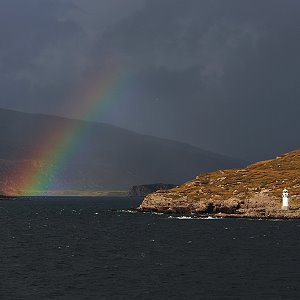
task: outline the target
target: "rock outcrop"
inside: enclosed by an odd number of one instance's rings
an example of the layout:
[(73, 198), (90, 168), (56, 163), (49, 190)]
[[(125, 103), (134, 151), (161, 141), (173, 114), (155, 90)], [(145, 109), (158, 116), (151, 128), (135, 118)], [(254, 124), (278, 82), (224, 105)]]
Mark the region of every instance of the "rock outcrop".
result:
[(164, 190), (171, 189), (176, 187), (177, 186), (173, 184), (157, 183), (155, 184), (150, 184), (140, 185), (136, 185), (131, 188), (128, 193), (130, 197), (144, 197), (149, 194), (155, 192), (159, 190)]
[[(242, 169), (221, 170), (214, 172), (203, 174), (188, 182), (173, 189), (155, 192), (145, 197), (141, 205), (138, 209), (142, 211), (151, 211), (169, 213), (198, 214), (202, 215), (213, 214), (218, 217), (239, 217), (262, 218), (300, 218), (300, 150), (296, 150), (271, 160), (259, 162)], [(281, 208), (282, 201), (281, 194), (284, 188), (288, 189), (290, 193), (290, 210), (284, 212)]]

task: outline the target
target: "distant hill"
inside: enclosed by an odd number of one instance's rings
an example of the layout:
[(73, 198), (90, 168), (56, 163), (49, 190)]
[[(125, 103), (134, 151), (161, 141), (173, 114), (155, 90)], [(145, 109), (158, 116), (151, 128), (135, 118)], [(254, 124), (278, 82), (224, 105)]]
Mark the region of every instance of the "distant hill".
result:
[[(242, 169), (221, 170), (200, 175), (194, 179), (172, 189), (164, 191), (158, 191), (145, 197), (140, 209), (144, 211), (151, 211), (171, 213), (184, 213), (213, 214), (218, 217), (240, 217), (263, 218), (300, 218), (300, 150), (295, 150), (271, 160), (258, 162)], [(282, 193), (284, 188), (288, 188), (290, 199), (290, 210), (286, 211), (281, 209), (282, 203)]]
[[(66, 190), (126, 190), (135, 185), (154, 182), (182, 182), (191, 178), (200, 172), (212, 171), (218, 169), (244, 166), (245, 162), (213, 153), (182, 143), (139, 134), (110, 125), (99, 123), (87, 122), (59, 117), (39, 114), (30, 114), (0, 109), (0, 134), (1, 138), (0, 157), (0, 192), (23, 194), (18, 183), (23, 180), (20, 170), (28, 170), (32, 173), (40, 170), (52, 180), (51, 189), (59, 191)], [(56, 147), (55, 136), (67, 128), (81, 128), (84, 133), (74, 141), (74, 145), (71, 151), (66, 156), (62, 163), (63, 167), (59, 166), (54, 179), (46, 164), (44, 152)], [(198, 136), (201, 138), (201, 131)]]

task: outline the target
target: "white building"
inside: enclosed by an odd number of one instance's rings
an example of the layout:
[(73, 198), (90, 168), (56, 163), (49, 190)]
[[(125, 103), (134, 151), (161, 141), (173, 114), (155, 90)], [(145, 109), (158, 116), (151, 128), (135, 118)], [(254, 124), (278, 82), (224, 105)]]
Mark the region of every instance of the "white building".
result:
[(287, 189), (285, 188), (282, 193), (282, 209), (285, 210), (289, 210), (289, 194)]

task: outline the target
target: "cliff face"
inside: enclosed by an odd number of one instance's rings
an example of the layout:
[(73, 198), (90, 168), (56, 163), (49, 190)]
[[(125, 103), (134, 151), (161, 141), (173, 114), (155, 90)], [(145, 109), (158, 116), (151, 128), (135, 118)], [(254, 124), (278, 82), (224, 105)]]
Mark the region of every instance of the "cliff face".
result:
[[(188, 182), (171, 190), (161, 191), (146, 196), (139, 209), (143, 211), (153, 211), (171, 213), (185, 213), (214, 214), (221, 217), (256, 217), (279, 218), (300, 218), (300, 149), (278, 157), (272, 160), (259, 162), (242, 169), (222, 170), (210, 173), (203, 174)], [(282, 200), (281, 195), (284, 188), (289, 189), (291, 210), (287, 211), (281, 209)]]
[(152, 184), (138, 185), (133, 186), (128, 193), (131, 197), (137, 196), (138, 197), (144, 197), (149, 194), (155, 192), (159, 190), (165, 190), (170, 189), (176, 187), (176, 185), (171, 184), (157, 183), (156, 184)]

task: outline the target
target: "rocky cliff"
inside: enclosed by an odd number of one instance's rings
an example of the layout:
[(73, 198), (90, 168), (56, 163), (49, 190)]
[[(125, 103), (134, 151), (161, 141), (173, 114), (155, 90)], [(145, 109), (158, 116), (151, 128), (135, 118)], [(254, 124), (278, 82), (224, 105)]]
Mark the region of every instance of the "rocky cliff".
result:
[(149, 194), (157, 191), (158, 190), (165, 190), (170, 189), (175, 187), (177, 186), (173, 184), (157, 183), (155, 184), (150, 184), (140, 185), (136, 185), (131, 188), (128, 193), (129, 196), (133, 197), (137, 196), (138, 197), (144, 197)]
[[(182, 185), (172, 189), (163, 191), (158, 191), (146, 196), (139, 209), (143, 211), (152, 211), (169, 213), (200, 214), (213, 214), (218, 217), (240, 217), (263, 218), (300, 218), (300, 150), (296, 150), (271, 160), (259, 162), (242, 169), (221, 170), (214, 172), (202, 174), (194, 179)], [(284, 188), (288, 188), (290, 195), (290, 211), (283, 211), (281, 208), (282, 200), (281, 195)]]

